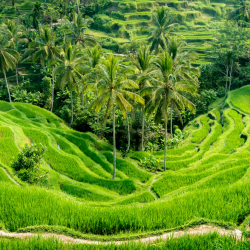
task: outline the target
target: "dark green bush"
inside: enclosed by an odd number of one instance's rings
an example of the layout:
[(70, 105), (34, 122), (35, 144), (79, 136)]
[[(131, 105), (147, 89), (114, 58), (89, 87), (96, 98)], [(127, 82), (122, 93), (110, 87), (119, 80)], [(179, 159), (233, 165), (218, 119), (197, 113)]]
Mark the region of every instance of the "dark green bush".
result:
[(30, 183), (31, 183), (35, 182), (39, 180), (38, 173), (41, 161), (42, 158), (46, 149), (45, 146), (41, 145), (34, 145), (30, 146), (26, 145), (19, 154), (18, 153), (17, 159), (14, 160), (11, 166), (16, 172), (19, 178)]
[(112, 18), (121, 20), (125, 20), (124, 14), (119, 11), (112, 11), (111, 16)]

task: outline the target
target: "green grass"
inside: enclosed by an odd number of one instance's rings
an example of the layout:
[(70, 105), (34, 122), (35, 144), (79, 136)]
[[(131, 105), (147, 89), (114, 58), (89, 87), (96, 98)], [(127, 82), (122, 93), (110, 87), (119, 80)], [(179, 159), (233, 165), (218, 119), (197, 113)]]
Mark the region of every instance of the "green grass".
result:
[[(96, 136), (90, 133), (81, 133), (68, 128), (63, 121), (48, 111), (28, 104), (0, 102), (0, 163), (23, 187), (16, 186), (0, 168), (0, 220), (8, 231), (26, 230), (31, 227), (47, 227), (54, 228), (59, 227), (66, 231), (71, 229), (77, 234), (89, 237), (118, 238), (137, 237), (144, 235), (157, 233), (182, 227), (196, 220), (196, 224), (201, 219), (209, 222), (213, 221), (224, 226), (230, 226), (237, 227), (250, 214), (246, 196), (250, 193), (249, 176), (250, 178), (249, 159), (250, 142), (248, 138), (250, 134), (250, 116), (239, 107), (225, 105), (220, 105), (218, 101), (207, 115), (199, 116), (185, 127), (183, 133), (185, 138), (178, 148), (168, 149), (167, 172), (151, 173), (138, 166), (139, 161), (152, 155), (161, 161), (164, 157), (164, 151), (150, 152), (133, 152), (123, 159), (120, 152), (117, 153), (117, 178), (112, 181), (113, 161), (112, 146), (102, 141)], [(40, 168), (41, 173), (48, 172), (48, 181), (35, 187), (20, 182), (10, 166), (13, 159), (25, 144), (42, 143), (48, 147)], [(231, 102), (236, 91), (229, 93), (226, 103)], [(250, 94), (240, 98), (248, 99)]]
[(249, 98), (250, 94), (250, 85), (243, 87), (232, 92), (230, 100), (233, 106), (234, 106), (240, 110), (248, 114), (250, 114)]
[(196, 143), (200, 143), (206, 138), (208, 133), (209, 133), (210, 128), (209, 117), (202, 117), (200, 120), (202, 124), (202, 127), (198, 130), (194, 132), (193, 137), (191, 141), (191, 142)]
[(0, 183), (2, 181), (12, 183), (12, 182), (3, 169), (0, 167)]

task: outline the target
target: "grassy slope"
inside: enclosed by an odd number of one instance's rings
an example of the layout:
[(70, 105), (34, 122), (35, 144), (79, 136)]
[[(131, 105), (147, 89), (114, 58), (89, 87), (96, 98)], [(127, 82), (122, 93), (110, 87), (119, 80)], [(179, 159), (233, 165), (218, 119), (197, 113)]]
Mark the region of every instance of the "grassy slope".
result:
[[(45, 225), (62, 227), (64, 231), (73, 230), (74, 234), (83, 233), (90, 238), (94, 235), (109, 235), (115, 238), (125, 238), (129, 232), (134, 235), (152, 233), (179, 227), (193, 220), (192, 225), (201, 223), (201, 221), (211, 222), (223, 225), (236, 227), (242, 223), (249, 213), (248, 203), (246, 197), (250, 191), (250, 185), (248, 180), (250, 175), (249, 162), (250, 143), (249, 139), (250, 127), (250, 117), (247, 113), (246, 104), (250, 97), (249, 91), (250, 85), (236, 91), (231, 92), (226, 102), (216, 105), (209, 113), (209, 117), (205, 115), (198, 117), (187, 126), (184, 131), (185, 139), (180, 148), (168, 150), (167, 172), (159, 174), (153, 174), (145, 171), (138, 167), (137, 160), (151, 155), (146, 152), (131, 153), (129, 157), (122, 159), (119, 152), (117, 161), (118, 175), (116, 181), (112, 181), (112, 147), (99, 140), (95, 136), (74, 131), (66, 127), (62, 120), (47, 111), (31, 105), (25, 104), (0, 102), (0, 164), (7, 170), (10, 175), (23, 186), (9, 185), (8, 178), (4, 172), (0, 171), (1, 190), (0, 195), (0, 220), (8, 230), (15, 231), (32, 226), (41, 226), (39, 230)], [(43, 142), (48, 148), (41, 168), (41, 172), (49, 171), (49, 180), (41, 187), (31, 187), (17, 179), (10, 167), (12, 159), (26, 143), (31, 143), (31, 139), (35, 143)], [(164, 153), (160, 151), (152, 154), (159, 159), (163, 159)], [(240, 110), (244, 110), (244, 115), (242, 115)], [(247, 221), (241, 225), (247, 226)], [(242, 102), (236, 102), (240, 98)]]
[[(180, 24), (179, 29), (174, 31), (183, 35), (184, 35), (189, 45), (186, 49), (190, 49), (196, 51), (200, 57), (198, 64), (203, 63), (208, 63), (211, 59), (208, 52), (209, 49), (214, 36), (214, 31), (216, 31), (217, 24), (219, 23), (218, 18), (222, 20), (227, 5), (218, 1), (211, 3), (204, 4), (204, 3), (197, 1), (188, 2), (188, 1), (157, 0), (149, 1), (145, 1), (139, 0), (135, 1), (113, 0), (106, 11), (109, 13), (115, 13), (119, 11), (124, 15), (124, 19), (119, 19), (112, 15), (110, 16), (113, 28), (112, 33), (107, 33), (103, 27), (100, 31), (90, 30), (89, 33), (93, 34), (99, 38), (104, 37), (112, 37), (118, 44), (122, 45), (128, 43), (132, 40), (145, 40), (149, 36), (145, 32), (141, 30), (141, 26), (148, 26), (152, 27), (151, 13), (157, 6), (168, 5), (172, 13), (178, 13), (176, 21)], [(16, 5), (21, 13), (29, 13), (32, 8), (32, 4), (36, 0), (16, 0)], [(10, 15), (12, 14), (5, 15), (1, 14), (0, 17), (5, 18), (16, 18), (16, 15)], [(6, 1), (6, 4), (11, 5), (11, 1)], [(227, 3), (230, 9), (230, 2)]]

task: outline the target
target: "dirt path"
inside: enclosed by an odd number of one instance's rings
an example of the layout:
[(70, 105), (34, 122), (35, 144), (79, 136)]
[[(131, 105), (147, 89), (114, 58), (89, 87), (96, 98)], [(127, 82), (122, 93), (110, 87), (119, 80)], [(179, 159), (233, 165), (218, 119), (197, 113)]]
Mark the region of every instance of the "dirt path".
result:
[[(150, 243), (154, 242), (158, 240), (166, 240), (170, 238), (175, 238), (183, 236), (188, 234), (191, 235), (199, 235), (217, 232), (221, 235), (233, 235), (239, 240), (240, 240), (242, 236), (242, 232), (238, 230), (227, 230), (222, 228), (205, 225), (195, 228), (189, 228), (188, 230), (172, 232), (166, 233), (162, 235), (158, 236), (153, 236), (145, 238), (138, 239), (127, 241), (116, 241), (104, 242), (88, 240), (80, 239), (76, 239), (69, 236), (55, 234), (51, 233), (47, 233), (39, 234), (39, 236), (43, 237), (44, 238), (54, 237), (66, 243), (95, 245), (102, 244), (106, 244), (104, 245), (111, 244), (120, 245), (124, 243), (133, 242)], [(12, 238), (16, 238), (21, 239), (37, 236), (38, 236), (38, 234), (34, 233), (7, 233), (3, 231), (0, 231), (0, 237)]]
[(19, 186), (21, 185), (15, 181), (9, 174), (6, 169), (5, 170), (2, 166), (1, 168), (6, 174), (12, 182)]

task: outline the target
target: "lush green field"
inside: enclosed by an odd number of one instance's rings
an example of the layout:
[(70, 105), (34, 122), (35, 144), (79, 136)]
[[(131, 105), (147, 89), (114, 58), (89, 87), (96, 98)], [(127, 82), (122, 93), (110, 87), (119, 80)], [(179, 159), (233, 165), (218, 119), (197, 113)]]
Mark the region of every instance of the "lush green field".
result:
[[(208, 51), (215, 35), (216, 27), (224, 16), (227, 6), (225, 3), (214, 2), (216, 3), (194, 1), (190, 2), (186, 1), (171, 1), (167, 0), (161, 1), (145, 1), (139, 0), (135, 1), (125, 0), (112, 0), (105, 10), (102, 10), (100, 17), (94, 20), (103, 19), (104, 24), (108, 22), (111, 29), (106, 30), (105, 25), (96, 27), (88, 32), (100, 39), (110, 38), (119, 45), (119, 50), (124, 51), (121, 53), (128, 53), (128, 48), (127, 50), (123, 48), (124, 44), (129, 43), (133, 40), (142, 41), (147, 39), (149, 32), (146, 32), (143, 28), (147, 27), (149, 28), (153, 27), (152, 11), (158, 7), (164, 5), (169, 7), (171, 12), (172, 13), (177, 13), (175, 21), (180, 24), (179, 28), (175, 28), (174, 32), (180, 34), (185, 37), (189, 47), (187, 49), (196, 51), (200, 55), (200, 59), (196, 64), (208, 63), (211, 59)], [(36, 0), (16, 0), (16, 7), (21, 14), (28, 13), (32, 10), (32, 5)], [(18, 15), (14, 12), (11, 14), (0, 14), (0, 21), (6, 19), (6, 18), (17, 19)], [(7, 5), (11, 5), (11, 1), (5, 1)], [(47, 2), (45, 0), (41, 0), (42, 4)]]
[[(205, 223), (210, 223), (224, 227), (245, 229), (249, 227), (247, 220), (249, 213), (249, 208), (247, 197), (250, 191), (249, 149), (250, 117), (244, 109), (249, 98), (247, 87), (231, 92), (225, 102), (217, 102), (207, 116), (203, 115), (190, 122), (184, 130), (185, 139), (178, 148), (168, 150), (167, 172), (155, 173), (149, 172), (139, 166), (139, 160), (152, 155), (162, 161), (165, 152), (133, 152), (123, 159), (118, 151), (117, 166), (117, 179), (112, 181), (112, 146), (100, 140), (95, 136), (89, 133), (81, 133), (68, 128), (61, 119), (46, 110), (28, 104), (0, 102), (0, 184), (1, 188), (0, 197), (0, 223), (8, 231), (42, 231), (47, 227), (57, 232), (76, 236), (81, 238), (120, 239), (142, 236)], [(30, 186), (17, 178), (10, 166), (12, 161), (19, 151), (26, 144), (41, 143), (47, 146), (47, 150), (41, 165), (41, 173), (48, 172), (48, 180), (38, 186)], [(21, 186), (15, 185), (10, 178), (16, 180)], [(239, 95), (243, 101), (239, 103), (237, 99)], [(9, 173), (10, 177), (2, 170), (4, 169)]]

